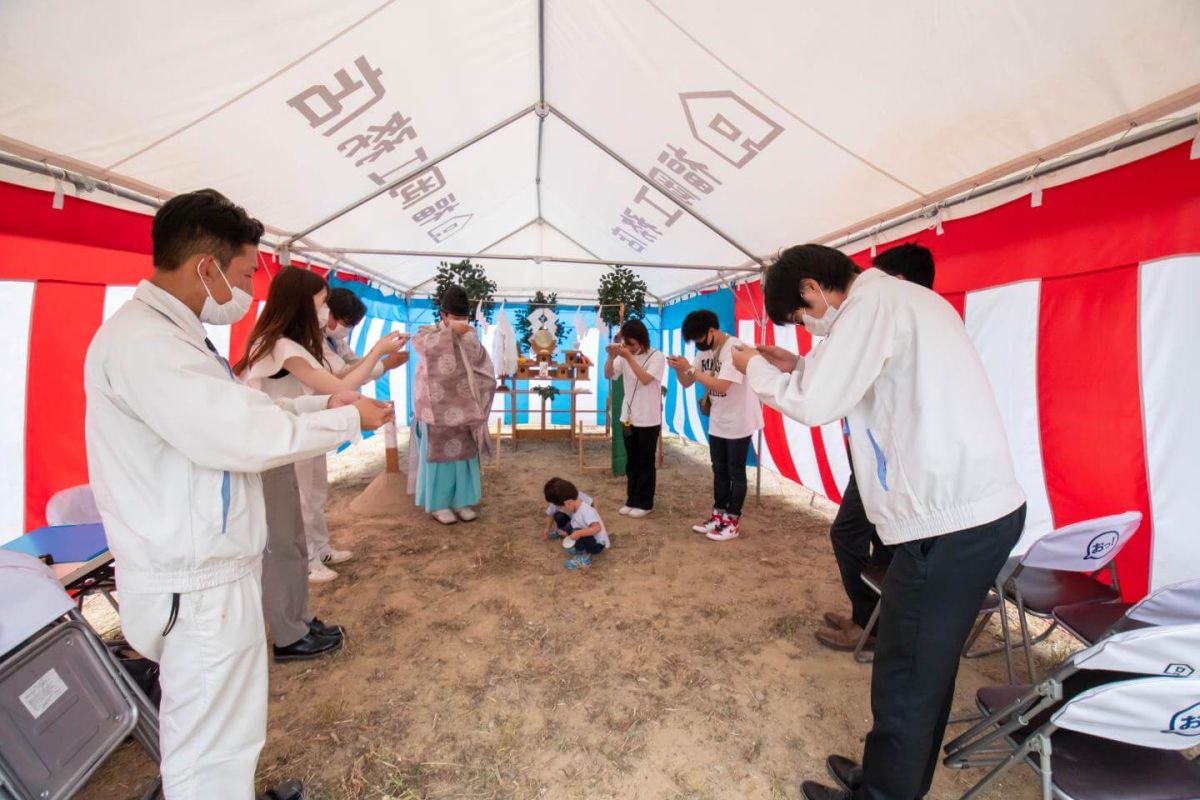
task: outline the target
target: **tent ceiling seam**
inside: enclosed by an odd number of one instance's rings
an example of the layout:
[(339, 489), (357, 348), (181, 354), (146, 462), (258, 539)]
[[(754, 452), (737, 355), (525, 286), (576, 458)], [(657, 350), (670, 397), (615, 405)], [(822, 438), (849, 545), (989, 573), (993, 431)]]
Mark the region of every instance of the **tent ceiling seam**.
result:
[[(555, 116), (615, 161), (641, 179), (647, 186), (652, 187), (673, 204), (755, 262), (761, 266), (765, 263), (762, 259), (691, 207), (667, 193), (663, 193), (648, 176), (554, 106), (548, 105), (549, 112)], [(618, 263), (632, 263), (630, 262), (618, 261)]]
[(397, 0), (388, 0), (361, 18), (259, 82), (255, 84), (201, 116), (144, 147), (104, 168), (105, 173), (120, 166), (174, 138), (236, 103), (297, 66), (359, 26), (395, 2)]
[(882, 176), (923, 198), (925, 193), (839, 142), (800, 116), (740, 72), (710, 49), (661, 8), (652, 0), (643, 0), (652, 8), (689, 40), (719, 64), (814, 134)]

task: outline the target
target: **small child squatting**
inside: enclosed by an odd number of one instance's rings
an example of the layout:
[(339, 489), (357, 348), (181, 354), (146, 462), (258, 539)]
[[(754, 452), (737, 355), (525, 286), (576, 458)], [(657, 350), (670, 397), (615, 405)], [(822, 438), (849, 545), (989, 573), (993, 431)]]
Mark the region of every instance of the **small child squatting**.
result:
[(608, 533), (600, 516), (592, 504), (592, 499), (578, 490), (572, 483), (560, 478), (552, 478), (544, 486), (544, 496), (549, 505), (546, 510), (547, 519), (546, 538), (554, 540), (561, 539), (570, 556), (564, 565), (568, 569), (576, 569), (591, 566), (592, 556), (602, 552), (610, 545)]

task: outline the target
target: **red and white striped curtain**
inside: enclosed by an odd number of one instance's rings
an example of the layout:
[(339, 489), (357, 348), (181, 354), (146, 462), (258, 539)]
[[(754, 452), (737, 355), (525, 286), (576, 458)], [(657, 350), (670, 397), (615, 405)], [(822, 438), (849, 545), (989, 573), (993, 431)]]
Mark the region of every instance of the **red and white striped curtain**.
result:
[[(1040, 208), (1023, 199), (944, 226), (944, 236), (928, 232), (911, 238), (933, 250), (938, 270), (937, 289), (957, 308), (991, 378), (1029, 507), (1025, 544), (1052, 529), (1084, 519), (1131, 510), (1142, 511), (1144, 524), (1117, 560), (1124, 596), (1137, 599), (1149, 589), (1200, 575), (1200, 493), (1195, 486), (1200, 440), (1200, 416), (1195, 411), (1200, 393), (1200, 336), (1200, 161), (1190, 161), (1186, 144), (1125, 166), (1046, 191)], [(838, 426), (809, 429), (768, 409), (761, 457), (768, 467), (837, 501), (849, 472)], [(757, 324), (762, 312), (761, 288), (756, 281), (736, 288), (736, 312), (742, 336), (808, 353), (813, 339), (802, 329)], [(871, 260), (866, 252), (854, 256), (864, 266)]]

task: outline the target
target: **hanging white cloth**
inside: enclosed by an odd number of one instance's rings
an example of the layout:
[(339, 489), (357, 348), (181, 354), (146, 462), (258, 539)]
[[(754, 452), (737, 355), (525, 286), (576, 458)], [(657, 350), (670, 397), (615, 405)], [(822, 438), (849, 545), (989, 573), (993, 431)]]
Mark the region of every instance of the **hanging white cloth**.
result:
[(575, 313), (573, 321), (576, 334), (574, 349), (578, 350), (582, 348), (583, 342), (585, 341), (591, 326), (586, 323), (582, 311), (582, 306), (579, 306)]
[(518, 352), (515, 332), (508, 319), (502, 303), (498, 316), (498, 321), (493, 327), (493, 339), (491, 352), (497, 376), (514, 374), (517, 370)]

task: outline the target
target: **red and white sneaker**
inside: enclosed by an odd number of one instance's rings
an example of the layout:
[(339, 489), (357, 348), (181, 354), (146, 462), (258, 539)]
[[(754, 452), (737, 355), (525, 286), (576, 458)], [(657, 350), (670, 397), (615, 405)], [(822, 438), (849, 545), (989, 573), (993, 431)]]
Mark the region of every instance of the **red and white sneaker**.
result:
[(714, 509), (710, 518), (704, 522), (692, 526), (692, 530), (697, 533), (706, 534), (710, 534), (720, 528), (724, 520), (724, 513)]
[(714, 541), (728, 541), (737, 538), (740, 534), (740, 523), (739, 518), (726, 516), (722, 520), (719, 528), (712, 532), (706, 534), (707, 538)]

